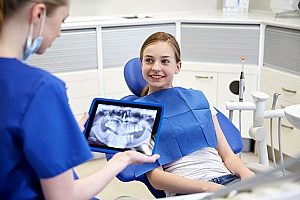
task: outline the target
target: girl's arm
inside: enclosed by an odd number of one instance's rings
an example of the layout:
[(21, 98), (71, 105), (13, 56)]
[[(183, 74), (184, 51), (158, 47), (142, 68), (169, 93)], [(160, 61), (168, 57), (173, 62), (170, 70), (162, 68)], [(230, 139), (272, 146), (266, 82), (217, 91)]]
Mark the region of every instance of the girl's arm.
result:
[(238, 176), (242, 179), (248, 178), (249, 177), (253, 177), (255, 174), (246, 167), (246, 166), (239, 157), (234, 154), (229, 145), (220, 126), (216, 115), (214, 116), (213, 117), (213, 122), (215, 127), (217, 138), (218, 144), (217, 148), (218, 152), (222, 159), (226, 167), (234, 174)]
[(215, 191), (224, 187), (224, 186), (212, 182), (204, 181), (194, 180), (186, 178), (167, 172), (163, 171), (161, 168), (157, 168), (148, 173), (147, 172), (147, 177), (153, 187), (157, 189), (162, 190), (169, 192), (181, 194), (189, 194), (203, 192), (211, 192)]
[(133, 151), (125, 151), (127, 152), (118, 153), (111, 159), (109, 160), (104, 168), (98, 170), (94, 173), (87, 177), (74, 180), (72, 170), (68, 170), (54, 177), (45, 179), (41, 179), (41, 183), (44, 195), (46, 199), (54, 200), (63, 198), (67, 200), (70, 199), (74, 200), (77, 199), (91, 199), (101, 191), (114, 177), (128, 165), (133, 164), (140, 164), (146, 162), (155, 162), (159, 156), (157, 155), (149, 156)]

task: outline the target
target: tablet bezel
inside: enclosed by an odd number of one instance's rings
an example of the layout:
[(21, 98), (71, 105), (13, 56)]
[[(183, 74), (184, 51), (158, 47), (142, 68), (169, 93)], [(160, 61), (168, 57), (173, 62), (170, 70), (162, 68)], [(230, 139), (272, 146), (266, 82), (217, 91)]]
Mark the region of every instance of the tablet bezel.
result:
[(88, 138), (90, 134), (91, 129), (94, 122), (94, 119), (96, 115), (97, 109), (99, 104), (112, 105), (128, 107), (145, 109), (146, 108), (153, 110), (157, 110), (156, 115), (153, 125), (151, 136), (155, 134), (155, 140), (153, 149), (152, 154), (156, 153), (155, 152), (157, 142), (160, 134), (159, 133), (161, 123), (163, 116), (163, 106), (160, 104), (151, 103), (145, 102), (139, 102), (123, 100), (110, 99), (106, 98), (95, 98), (93, 100), (89, 110), (89, 118), (85, 125), (84, 136), (91, 150), (92, 151), (104, 153), (113, 153), (122, 152), (128, 150), (133, 150), (130, 148), (117, 148), (95, 144), (93, 144), (89, 143)]

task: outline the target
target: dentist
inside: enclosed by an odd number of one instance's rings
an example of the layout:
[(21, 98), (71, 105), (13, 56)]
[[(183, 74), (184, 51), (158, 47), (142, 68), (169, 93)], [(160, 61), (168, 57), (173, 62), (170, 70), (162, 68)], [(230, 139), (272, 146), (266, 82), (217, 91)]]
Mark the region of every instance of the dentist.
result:
[(0, 0), (0, 109), (1, 113), (0, 120), (0, 199), (90, 199), (98, 193), (122, 170), (129, 164), (137, 164), (145, 162), (154, 162), (159, 156), (147, 156), (133, 151), (129, 151), (116, 154), (103, 169), (97, 170), (94, 174), (82, 179), (74, 180), (72, 168), (92, 158), (89, 148), (69, 107), (64, 84), (61, 80), (42, 70), (25, 64), (21, 59), (27, 59), (32, 53), (42, 54), (60, 34), (61, 24), (69, 14), (70, 0)]

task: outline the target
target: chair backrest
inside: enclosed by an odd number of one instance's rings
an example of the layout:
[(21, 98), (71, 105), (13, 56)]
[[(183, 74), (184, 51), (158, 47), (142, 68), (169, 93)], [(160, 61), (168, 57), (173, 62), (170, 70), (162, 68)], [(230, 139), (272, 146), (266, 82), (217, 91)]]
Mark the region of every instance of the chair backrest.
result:
[[(140, 95), (143, 89), (147, 84), (142, 75), (141, 65), (140, 58), (133, 58), (127, 62), (124, 68), (124, 77), (127, 85), (130, 90), (133, 94), (123, 97), (122, 100), (134, 100), (140, 97)], [(240, 133), (238, 129), (234, 125), (224, 114), (218, 110), (217, 116), (221, 128), (228, 142), (234, 153), (238, 153), (242, 151), (243, 145)], [(165, 197), (165, 193), (162, 191), (154, 189), (151, 185), (146, 175), (142, 175), (138, 177), (135, 177), (134, 168), (135, 167), (129, 166), (116, 176), (118, 179), (124, 182), (134, 181), (141, 181), (147, 186), (150, 191), (156, 198), (160, 198)], [(113, 156), (110, 154), (106, 154), (107, 159), (109, 159)]]
[(124, 77), (128, 87), (133, 94), (138, 97), (139, 97), (143, 89), (147, 84), (147, 83), (143, 77), (142, 75), (141, 64), (140, 58), (133, 58), (126, 63), (124, 69)]

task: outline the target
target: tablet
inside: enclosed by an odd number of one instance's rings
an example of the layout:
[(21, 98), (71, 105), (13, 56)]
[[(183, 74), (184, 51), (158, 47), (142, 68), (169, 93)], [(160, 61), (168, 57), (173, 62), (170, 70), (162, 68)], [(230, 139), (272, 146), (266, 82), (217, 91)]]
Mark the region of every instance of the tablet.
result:
[(89, 113), (89, 120), (87, 121), (84, 133), (86, 139), (92, 151), (107, 153), (115, 153), (120, 151), (135, 150), (148, 155), (152, 155), (155, 151), (155, 143), (158, 139), (159, 135), (159, 130), (162, 118), (163, 111), (163, 107), (158, 104), (110, 99), (102, 98), (95, 98), (91, 105)]

